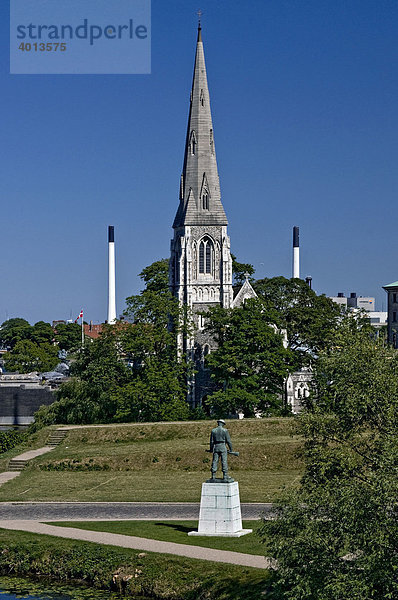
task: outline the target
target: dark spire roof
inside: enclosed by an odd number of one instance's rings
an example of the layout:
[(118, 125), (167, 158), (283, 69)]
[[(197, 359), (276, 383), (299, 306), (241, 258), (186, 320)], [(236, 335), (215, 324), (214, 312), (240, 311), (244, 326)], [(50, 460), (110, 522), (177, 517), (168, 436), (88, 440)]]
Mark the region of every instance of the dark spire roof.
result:
[(221, 202), (221, 198), (215, 148), (209, 95), (200, 22), (199, 21), (194, 71), (190, 102), (190, 107), (185, 148), (184, 163), (180, 189), (180, 204), (173, 224), (174, 228), (186, 225), (227, 225), (227, 219)]

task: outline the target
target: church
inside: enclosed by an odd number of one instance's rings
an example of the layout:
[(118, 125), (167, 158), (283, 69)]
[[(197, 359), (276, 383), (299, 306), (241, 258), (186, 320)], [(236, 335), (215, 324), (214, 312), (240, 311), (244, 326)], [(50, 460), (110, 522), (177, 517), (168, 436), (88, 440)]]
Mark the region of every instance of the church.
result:
[(194, 362), (197, 373), (189, 385), (188, 399), (192, 407), (199, 407), (213, 389), (204, 362), (205, 356), (215, 348), (214, 342), (206, 332), (203, 313), (211, 306), (220, 305), (226, 309), (241, 305), (243, 300), (257, 296), (247, 279), (234, 297), (231, 251), (227, 228), (228, 222), (222, 202), (215, 147), (215, 138), (212, 120), (201, 27), (199, 22), (193, 79), (190, 97), (190, 104), (182, 175), (180, 180), (179, 203), (173, 225), (174, 235), (171, 244), (169, 283), (173, 295), (192, 312), (196, 331), (192, 337), (181, 335), (178, 341), (180, 352), (188, 354)]

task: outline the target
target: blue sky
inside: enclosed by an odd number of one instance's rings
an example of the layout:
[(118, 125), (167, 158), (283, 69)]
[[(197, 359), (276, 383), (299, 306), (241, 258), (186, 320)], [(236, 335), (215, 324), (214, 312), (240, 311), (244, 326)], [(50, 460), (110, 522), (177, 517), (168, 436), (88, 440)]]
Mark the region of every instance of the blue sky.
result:
[(380, 286), (398, 280), (397, 191), (398, 4), (382, 0), (252, 0), (247, 3), (234, 0), (152, 0), (152, 75), (9, 75), (9, 14), (6, 0), (0, 4), (0, 98), (1, 120), (0, 153), (1, 252), (0, 257), (0, 323), (7, 317), (23, 316), (31, 322), (76, 317), (83, 307), (86, 319), (101, 322), (107, 317), (107, 225), (115, 225), (118, 314), (123, 310), (125, 297), (142, 289), (138, 273), (154, 260), (168, 256), (174, 215), (177, 205), (196, 38), (196, 10), (200, 6), (223, 203), (229, 219), (232, 250), (240, 261), (253, 263), (258, 277), (291, 274), (291, 240), (293, 224), (300, 226), (302, 276), (312, 275), (315, 290), (330, 295), (340, 291), (375, 296), (380, 310), (386, 296)]

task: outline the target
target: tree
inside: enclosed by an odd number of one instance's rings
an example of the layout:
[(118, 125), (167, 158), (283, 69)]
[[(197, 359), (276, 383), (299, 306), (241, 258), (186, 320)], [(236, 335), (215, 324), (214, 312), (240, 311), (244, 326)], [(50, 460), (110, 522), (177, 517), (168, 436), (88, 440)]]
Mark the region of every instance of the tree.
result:
[(43, 344), (39, 345), (27, 339), (18, 341), (15, 345), (14, 349), (10, 352), (5, 353), (3, 359), (7, 370), (13, 372), (28, 373), (34, 371), (42, 372), (52, 370), (56, 365), (58, 361), (56, 348), (49, 344)]
[(231, 253), (232, 263), (232, 269), (234, 281), (234, 285), (239, 286), (243, 284), (246, 278), (246, 274), (250, 275), (249, 276), (249, 281), (253, 284), (254, 278), (250, 277), (256, 272), (252, 264), (246, 263), (239, 263), (236, 259), (235, 255)]
[(398, 353), (376, 339), (371, 328), (348, 316), (343, 321), (330, 348), (322, 350), (316, 366), (317, 393), (298, 422), (298, 431), (304, 438), (303, 456), (305, 468), (300, 487), (286, 494), (276, 508), (276, 520), (264, 523), (262, 532), (270, 540), (271, 552), (278, 562), (272, 598), (320, 600), (355, 600), (392, 599), (398, 597), (398, 524), (397, 520), (398, 470)]
[(139, 276), (145, 283), (145, 291), (161, 292), (163, 293), (168, 291), (169, 287), (168, 275), (169, 263), (169, 259), (161, 259), (144, 268)]
[(13, 318), (6, 321), (1, 325), (0, 332), (0, 339), (3, 346), (13, 348), (18, 341), (29, 339), (31, 334), (32, 326), (25, 319), (21, 318)]
[(43, 321), (39, 321), (30, 329), (29, 338), (31, 341), (39, 345), (46, 344), (51, 344), (54, 340), (54, 331), (50, 324)]
[(81, 342), (81, 326), (76, 323), (60, 323), (56, 325), (55, 332), (55, 340), (58, 345), (59, 349), (68, 351), (75, 350), (80, 348)]
[(179, 330), (185, 326), (186, 320), (183, 309), (169, 291), (167, 275), (168, 261), (162, 260), (144, 269), (140, 276), (146, 282), (146, 289), (139, 295), (126, 298), (127, 307), (125, 313), (128, 318), (134, 321), (134, 325), (125, 328), (121, 333), (121, 343), (132, 369), (132, 380), (124, 387), (118, 390), (114, 396), (118, 406), (117, 420), (172, 420), (188, 418), (188, 409), (186, 401), (186, 386), (187, 366), (185, 358), (178, 357), (177, 346), (177, 337)]
[(285, 329), (287, 333), (288, 346), (295, 354), (296, 368), (300, 368), (314, 359), (322, 349), (327, 348), (332, 342), (339, 323), (341, 312), (340, 307), (324, 295), (319, 296), (303, 281), (299, 279), (287, 279), (283, 277), (261, 279), (255, 282), (254, 287), (256, 293), (275, 309), (275, 324), (281, 329)]
[(292, 353), (284, 348), (282, 337), (273, 324), (276, 318), (273, 310), (262, 298), (247, 300), (241, 307), (228, 310), (221, 307), (212, 308), (205, 314), (208, 321), (207, 329), (214, 338), (218, 345), (217, 349), (207, 356), (206, 365), (210, 368), (212, 378), (222, 389), (211, 395), (208, 401), (216, 415), (227, 414), (241, 409), (246, 416), (254, 416), (255, 409), (268, 412), (280, 412), (282, 408), (283, 385), (292, 361)]
[(40, 413), (41, 422), (104, 422), (174, 420), (188, 417), (188, 409), (186, 401), (185, 362), (178, 359), (176, 337), (180, 322), (180, 308), (177, 300), (173, 298), (168, 288), (167, 271), (169, 261), (161, 260), (144, 269), (140, 275), (146, 285), (141, 294), (127, 298), (125, 314), (128, 320), (105, 326), (100, 337), (79, 352), (71, 369), (74, 379), (61, 385), (57, 393), (58, 400), (48, 411), (44, 410)]

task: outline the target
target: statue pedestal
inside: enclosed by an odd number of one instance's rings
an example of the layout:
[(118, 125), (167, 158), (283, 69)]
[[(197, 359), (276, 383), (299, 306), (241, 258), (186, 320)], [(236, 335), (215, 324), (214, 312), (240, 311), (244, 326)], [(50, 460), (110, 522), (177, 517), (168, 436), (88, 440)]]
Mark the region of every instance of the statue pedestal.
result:
[(214, 536), (239, 537), (252, 532), (252, 529), (242, 529), (241, 511), (238, 482), (234, 481), (233, 483), (203, 483), (202, 488), (198, 531), (193, 531), (188, 533), (189, 536)]

